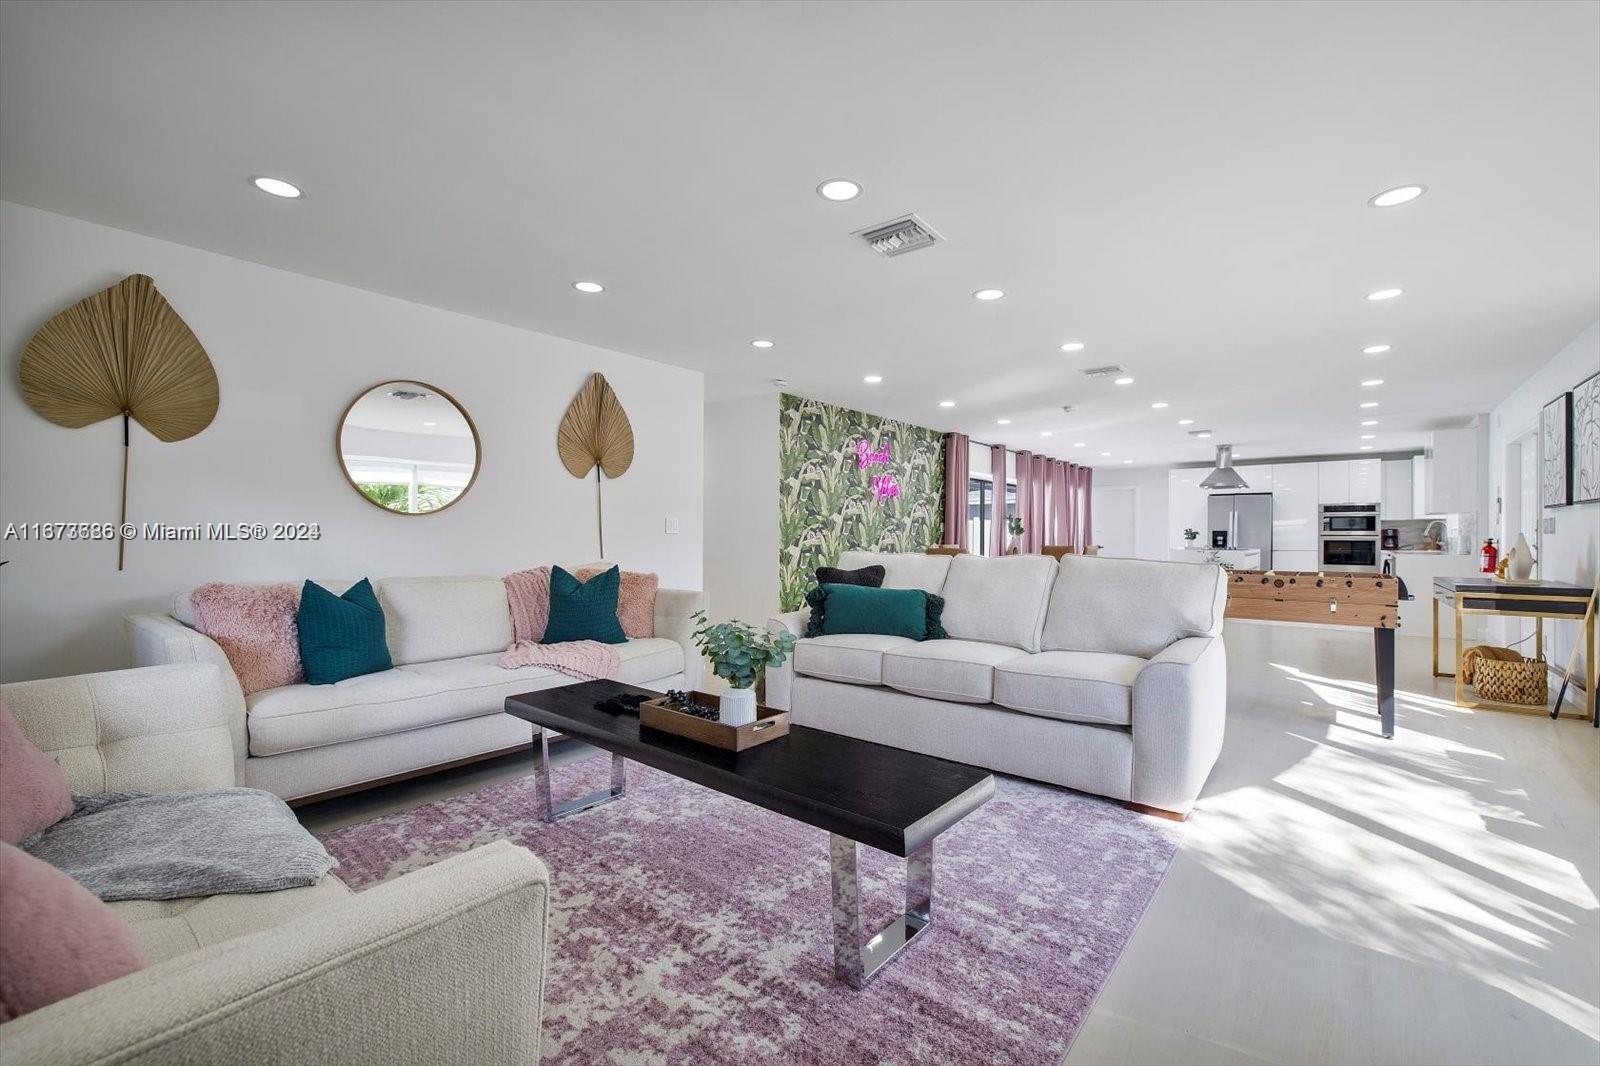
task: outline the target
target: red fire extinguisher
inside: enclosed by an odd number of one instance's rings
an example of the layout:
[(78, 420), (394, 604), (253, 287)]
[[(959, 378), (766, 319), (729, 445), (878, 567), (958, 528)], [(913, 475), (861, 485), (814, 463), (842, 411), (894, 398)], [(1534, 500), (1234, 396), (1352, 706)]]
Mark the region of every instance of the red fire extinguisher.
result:
[(1480, 551), (1480, 559), (1481, 573), (1494, 573), (1496, 569), (1498, 560), (1498, 551), (1492, 538), (1487, 538)]

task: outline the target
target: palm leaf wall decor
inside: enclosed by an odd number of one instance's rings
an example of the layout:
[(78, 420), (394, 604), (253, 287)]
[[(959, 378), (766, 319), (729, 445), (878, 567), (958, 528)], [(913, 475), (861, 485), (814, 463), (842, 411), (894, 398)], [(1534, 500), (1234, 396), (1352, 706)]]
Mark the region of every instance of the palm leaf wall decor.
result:
[[(18, 374), (24, 398), (41, 417), (68, 428), (80, 428), (121, 414), (123, 421), (123, 472), (119, 524), (126, 524), (129, 457), (129, 419), (136, 420), (160, 441), (172, 443), (197, 435), (211, 423), (219, 407), (219, 385), (215, 370), (194, 333), (154, 286), (152, 278), (138, 273), (65, 309), (47, 322), (26, 345)], [(125, 539), (118, 533), (118, 571), (125, 566)]]
[(597, 372), (593, 374), (569, 406), (558, 428), (557, 443), (558, 453), (564, 466), (575, 478), (585, 478), (591, 470), (595, 472), (597, 500), (597, 523), (600, 557), (604, 559), (602, 476), (618, 479), (630, 468), (635, 453), (631, 424), (623, 407), (603, 375)]

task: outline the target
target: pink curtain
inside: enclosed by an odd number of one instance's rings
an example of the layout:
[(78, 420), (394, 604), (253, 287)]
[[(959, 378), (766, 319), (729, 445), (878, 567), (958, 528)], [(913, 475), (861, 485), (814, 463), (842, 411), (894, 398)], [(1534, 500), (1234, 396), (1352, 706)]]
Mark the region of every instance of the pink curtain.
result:
[(1093, 472), (1091, 467), (1078, 467), (1079, 513), (1076, 525), (1079, 538), (1080, 551), (1092, 542), (1091, 492)]
[(964, 434), (950, 433), (945, 436), (945, 483), (943, 543), (956, 545), (964, 549), (969, 548), (967, 512), (968, 508), (968, 488), (970, 473), (969, 438)]
[(1017, 517), (1024, 523), (1024, 534), (1015, 545), (1020, 553), (1026, 553), (1032, 550), (1030, 544), (1031, 525), (1029, 509), (1033, 491), (1033, 453), (1020, 450), (1015, 453), (1017, 491)]
[(1028, 512), (1029, 517), (1024, 520), (1026, 526), (1023, 552), (1038, 553), (1046, 542), (1045, 536), (1048, 510), (1046, 497), (1049, 490), (1048, 458), (1042, 455), (1033, 455), (1032, 460), (1032, 477), (1033, 491)]
[(1007, 451), (1003, 444), (990, 445), (990, 456), (993, 491), (991, 499), (991, 519), (990, 526), (993, 532), (990, 547), (990, 554), (997, 556), (1005, 554), (1008, 538), (1006, 518), (1007, 472)]

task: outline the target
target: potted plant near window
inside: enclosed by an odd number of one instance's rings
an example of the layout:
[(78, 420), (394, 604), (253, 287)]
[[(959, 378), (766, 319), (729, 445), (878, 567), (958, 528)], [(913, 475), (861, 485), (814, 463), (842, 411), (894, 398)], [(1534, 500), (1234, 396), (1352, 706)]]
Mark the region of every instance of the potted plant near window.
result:
[(1025, 528), (1019, 516), (1012, 515), (1007, 518), (1008, 529), (1012, 542), (1007, 550), (1007, 554), (1019, 554), (1020, 548), (1020, 539), (1024, 534)]
[(720, 719), (725, 723), (735, 725), (747, 724), (756, 720), (755, 687), (768, 667), (782, 665), (793, 648), (796, 638), (790, 633), (775, 635), (738, 621), (709, 624), (703, 610), (692, 615), (697, 627), (693, 635), (696, 645), (711, 664), (714, 673), (728, 681), (731, 689), (720, 697)]

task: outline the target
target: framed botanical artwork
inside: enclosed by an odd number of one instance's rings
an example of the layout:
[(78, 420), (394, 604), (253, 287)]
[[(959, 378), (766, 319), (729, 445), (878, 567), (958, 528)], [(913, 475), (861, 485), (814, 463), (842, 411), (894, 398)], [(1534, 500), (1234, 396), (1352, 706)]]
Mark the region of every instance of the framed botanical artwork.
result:
[(1544, 507), (1565, 506), (1571, 502), (1572, 494), (1571, 464), (1569, 450), (1572, 409), (1572, 393), (1564, 393), (1543, 407), (1540, 420), (1541, 502)]
[(1572, 394), (1571, 450), (1572, 478), (1572, 503), (1600, 503), (1600, 371), (1574, 387)]

